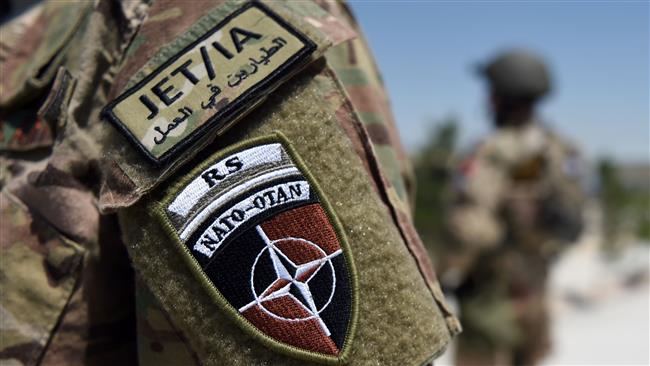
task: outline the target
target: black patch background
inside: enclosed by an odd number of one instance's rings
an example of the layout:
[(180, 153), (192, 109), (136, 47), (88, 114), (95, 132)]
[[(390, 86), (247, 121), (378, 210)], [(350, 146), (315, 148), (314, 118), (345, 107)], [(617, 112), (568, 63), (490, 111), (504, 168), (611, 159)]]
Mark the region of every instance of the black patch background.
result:
[[(352, 291), (344, 253), (342, 253), (331, 260), (336, 274), (336, 286), (332, 301), (319, 315), (331, 332), (330, 336), (339, 349), (342, 349), (346, 336), (351, 314), (351, 295)], [(315, 280), (315, 278), (308, 283), (313, 294), (320, 292), (317, 286), (311, 282)], [(329, 294), (329, 287), (326, 292)]]
[[(223, 245), (204, 270), (210, 280), (234, 308), (238, 309), (252, 302), (255, 298), (250, 285), (251, 273), (255, 259), (266, 245), (255, 229), (251, 227), (236, 238)], [(331, 332), (330, 336), (339, 349), (343, 347), (350, 319), (351, 297), (350, 281), (344, 252), (331, 259), (336, 276), (336, 287), (330, 303), (319, 315)], [(327, 302), (331, 293), (331, 267), (326, 263), (308, 283), (316, 304), (319, 309)], [(257, 292), (261, 294), (277, 277), (267, 251), (264, 252), (258, 262), (254, 279)]]
[[(300, 174), (272, 180), (254, 189), (246, 191), (229, 201), (229, 204), (216, 211), (206, 219), (185, 242), (187, 248), (200, 265), (208, 278), (232, 306), (237, 310), (253, 301), (255, 297), (250, 285), (252, 268), (256, 258), (266, 246), (255, 227), (270, 218), (294, 208), (319, 202), (316, 192), (310, 182), (310, 196), (308, 200), (281, 204), (268, 210), (261, 214), (250, 219), (234, 231), (221, 245), (210, 258), (199, 252), (193, 250), (193, 246), (207, 228), (223, 213), (231, 209), (233, 205), (248, 197), (256, 195), (277, 184), (306, 179)], [(331, 271), (333, 266), (336, 278), (336, 286), (330, 303), (319, 315), (330, 331), (330, 337), (339, 349), (342, 349), (347, 333), (351, 315), (351, 299), (352, 289), (344, 252), (331, 259), (332, 267), (326, 264), (312, 277), (308, 284), (316, 305), (320, 309), (328, 300), (331, 293)], [(266, 250), (261, 256), (257, 264), (254, 278), (255, 288), (259, 295), (272, 283), (277, 279), (269, 254)]]

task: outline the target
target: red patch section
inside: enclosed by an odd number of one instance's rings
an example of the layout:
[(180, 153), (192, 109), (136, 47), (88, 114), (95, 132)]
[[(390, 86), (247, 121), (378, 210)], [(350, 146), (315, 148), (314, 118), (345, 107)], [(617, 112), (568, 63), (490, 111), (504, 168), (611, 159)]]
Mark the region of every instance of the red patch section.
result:
[[(292, 321), (281, 320), (270, 315), (258, 306), (260, 305), (255, 305), (242, 313), (244, 317), (254, 325), (261, 331), (279, 341), (304, 349), (325, 354), (338, 355), (339, 351), (333, 341), (326, 335), (316, 319)], [(289, 296), (285, 296), (264, 302), (265, 308), (275, 314), (286, 318), (293, 319), (308, 317), (309, 313), (299, 304)]]
[(303, 319), (309, 317), (311, 314), (303, 305), (295, 301), (292, 297), (287, 295), (263, 302), (264, 307), (269, 311), (277, 316), (289, 319)]
[[(269, 239), (274, 240), (290, 237), (305, 239), (319, 246), (328, 255), (340, 249), (340, 245), (334, 229), (330, 223), (326, 214), (320, 204), (310, 204), (281, 213), (263, 223), (261, 226)], [(307, 251), (301, 252), (305, 246), (292, 245), (285, 251), (282, 247), (283, 252), (292, 258), (302, 258), (303, 254), (310, 258)], [(294, 256), (290, 254), (294, 247), (301, 251)], [(303, 263), (310, 261), (306, 260)]]

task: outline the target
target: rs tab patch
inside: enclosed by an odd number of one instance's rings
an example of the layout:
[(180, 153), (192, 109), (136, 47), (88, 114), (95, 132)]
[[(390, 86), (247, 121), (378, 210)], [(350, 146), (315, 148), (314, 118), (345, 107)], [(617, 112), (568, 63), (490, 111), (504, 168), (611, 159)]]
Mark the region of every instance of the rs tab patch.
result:
[(268, 346), (280, 352), (308, 360), (337, 363), (344, 359), (351, 340), (356, 318), (356, 285), (352, 258), (343, 232), (333, 212), (313, 179), (284, 137), (275, 135), (243, 143), (211, 159), (174, 187), (160, 205), (158, 214), (198, 279), (218, 305), (244, 329)]
[(270, 9), (259, 2), (248, 2), (218, 24), (105, 107), (101, 114), (114, 124), (152, 162), (158, 164), (166, 162), (209, 132), (220, 133), (261, 100), (284, 79), (303, 67), (316, 46), (311, 40)]

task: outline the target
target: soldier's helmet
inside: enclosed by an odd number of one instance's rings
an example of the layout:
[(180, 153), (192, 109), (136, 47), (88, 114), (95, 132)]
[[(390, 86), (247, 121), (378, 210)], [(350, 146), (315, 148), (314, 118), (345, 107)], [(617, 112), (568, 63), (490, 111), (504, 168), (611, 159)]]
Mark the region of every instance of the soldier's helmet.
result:
[(488, 80), (493, 91), (500, 95), (511, 98), (521, 99), (538, 99), (547, 95), (551, 90), (551, 79), (549, 71), (541, 57), (527, 50), (520, 49), (516, 49), (501, 53), (488, 62), (479, 66), (479, 73)]

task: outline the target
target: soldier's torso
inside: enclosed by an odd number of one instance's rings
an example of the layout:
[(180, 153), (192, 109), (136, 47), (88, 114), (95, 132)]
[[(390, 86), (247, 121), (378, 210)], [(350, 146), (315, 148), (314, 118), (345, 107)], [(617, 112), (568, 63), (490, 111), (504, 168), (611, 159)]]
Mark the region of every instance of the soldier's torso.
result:
[[(484, 358), (482, 362), (491, 362), (489, 358), (503, 351), (511, 360), (501, 362), (533, 362), (548, 350), (549, 338), (545, 303), (546, 281), (551, 259), (570, 241), (575, 239), (580, 230), (582, 201), (579, 160), (576, 149), (543, 126), (532, 124), (523, 127), (499, 129), (481, 144), (462, 166), (458, 182), (459, 200), (452, 217), (458, 221), (452, 228), (458, 230), (468, 255), (473, 256), (472, 264), (465, 269), (464, 277), (456, 290), (466, 331), (461, 337), (460, 357), (474, 354)], [(516, 358), (523, 355), (532, 356), (523, 361)], [(459, 232), (464, 228), (471, 234)], [(477, 216), (481, 220), (469, 221)]]
[[(565, 210), (567, 214), (574, 215), (570, 207), (565, 207), (569, 203), (577, 203), (575, 209), (579, 209), (582, 199), (581, 184), (582, 167), (578, 151), (570, 144), (544, 126), (535, 123), (531, 123), (520, 127), (501, 128), (481, 143), (462, 165), (458, 181), (459, 195), (473, 207), (487, 210), (494, 218), (494, 223), (499, 226), (499, 241), (504, 241), (523, 249), (539, 250), (539, 243), (557, 237), (561, 239), (562, 234), (553, 232), (554, 213), (549, 210), (552, 201), (558, 209)], [(568, 222), (559, 223), (559, 225), (571, 226)], [(574, 240), (567, 234), (567, 240)]]
[(2, 358), (25, 364), (163, 364), (300, 364), (311, 363), (378, 364), (424, 364), (439, 354), (459, 326), (445, 306), (433, 272), (411, 223), (399, 147), (391, 151), (395, 138), (389, 111), (380, 108), (385, 95), (374, 74), (356, 56), (370, 57), (367, 50), (346, 46), (353, 34), (339, 5), (283, 2), (246, 3), (213, 1), (188, 2), (159, 0), (152, 4), (84, 3), (47, 3), (35, 24), (2, 65), (3, 253), (3, 331)]
[(544, 127), (536, 124), (530, 124), (522, 127), (500, 129), (478, 146), (474, 153), (463, 163), (457, 184), (459, 190), (458, 201), (452, 213), (452, 220), (457, 237), (465, 240), (468, 255), (476, 256), (467, 272), (468, 278), (462, 291), (492, 292), (496, 296), (527, 296), (543, 289), (550, 261), (570, 242), (576, 239), (582, 227), (582, 210), (581, 171), (578, 154), (574, 147)]

